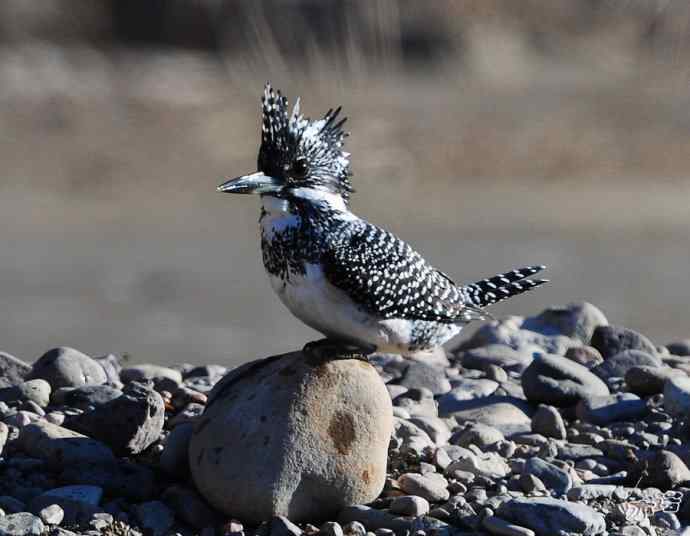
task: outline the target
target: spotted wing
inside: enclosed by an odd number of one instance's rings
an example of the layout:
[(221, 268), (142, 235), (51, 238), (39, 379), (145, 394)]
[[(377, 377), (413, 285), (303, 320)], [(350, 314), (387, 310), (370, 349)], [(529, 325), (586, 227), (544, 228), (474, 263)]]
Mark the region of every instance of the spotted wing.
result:
[(447, 323), (467, 321), (483, 317), (482, 312), (478, 308), (467, 304), (461, 290), (446, 276), (432, 267), (406, 243), (387, 231), (361, 220), (356, 222), (347, 222), (334, 234), (337, 238), (331, 241), (326, 248), (323, 261), (325, 275), (329, 282), (346, 293), (352, 300), (371, 313), (384, 318), (398, 318), (437, 321)]

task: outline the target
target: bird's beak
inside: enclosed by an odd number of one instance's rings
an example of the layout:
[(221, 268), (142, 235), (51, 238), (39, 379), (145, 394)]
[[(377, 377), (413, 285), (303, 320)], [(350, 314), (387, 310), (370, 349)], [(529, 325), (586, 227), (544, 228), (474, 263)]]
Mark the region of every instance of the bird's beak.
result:
[(261, 172), (257, 172), (252, 174), (235, 178), (227, 181), (218, 186), (217, 189), (219, 192), (243, 194), (261, 194), (275, 192), (279, 190), (281, 185), (278, 179), (267, 175)]

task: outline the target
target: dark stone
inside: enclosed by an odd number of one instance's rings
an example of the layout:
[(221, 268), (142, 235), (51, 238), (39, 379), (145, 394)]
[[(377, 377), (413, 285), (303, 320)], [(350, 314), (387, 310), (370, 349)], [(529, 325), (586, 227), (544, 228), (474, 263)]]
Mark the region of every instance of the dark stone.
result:
[(145, 501), (153, 498), (156, 494), (156, 477), (152, 470), (145, 466), (124, 460), (119, 460), (115, 463), (101, 464), (86, 463), (65, 466), (60, 475), (60, 480), (66, 484), (81, 485), (92, 485), (102, 487), (107, 494), (114, 497), (122, 497), (134, 502)]
[(604, 362), (590, 370), (603, 380), (614, 377), (619, 378), (623, 378), (630, 369), (636, 366), (654, 366), (658, 367), (662, 366), (662, 362), (656, 355), (637, 350), (625, 350), (604, 360)]
[(609, 325), (611, 326), (600, 326), (595, 329), (590, 344), (598, 350), (605, 359), (607, 359), (626, 350), (639, 350), (652, 355), (656, 355), (656, 346), (645, 336), (627, 328)]

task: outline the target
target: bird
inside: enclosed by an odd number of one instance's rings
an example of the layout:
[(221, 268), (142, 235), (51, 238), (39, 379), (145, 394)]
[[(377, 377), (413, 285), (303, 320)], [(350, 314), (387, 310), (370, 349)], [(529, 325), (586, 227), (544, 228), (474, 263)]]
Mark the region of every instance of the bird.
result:
[(485, 307), (540, 286), (548, 280), (529, 278), (546, 268), (539, 264), (513, 270), (469, 284), (457, 284), (445, 273), (436, 269), (407, 243), (390, 232), (352, 213), (350, 202), (353, 191), (350, 154), (343, 149), (348, 133), (342, 128), (347, 118), (341, 117), (341, 107), (329, 110), (321, 118), (313, 120), (301, 114), (299, 97), (289, 112), (287, 97), (267, 83), (261, 99), (261, 139), (256, 172), (225, 181), (216, 188), (223, 193), (260, 195), (261, 209), (259, 222), (263, 263), (273, 289), (287, 308), (304, 323), (324, 335), (325, 339), (310, 343), (312, 351), (320, 345), (345, 349), (342, 353), (367, 356), (374, 352), (394, 353), (406, 356), (433, 351), (459, 333), (464, 326), (475, 320), (493, 319)]

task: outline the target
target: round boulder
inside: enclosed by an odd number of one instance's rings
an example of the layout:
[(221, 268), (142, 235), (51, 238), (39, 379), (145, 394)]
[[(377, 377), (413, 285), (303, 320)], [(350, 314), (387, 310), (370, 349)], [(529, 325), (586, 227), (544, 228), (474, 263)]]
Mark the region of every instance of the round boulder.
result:
[(76, 387), (84, 385), (99, 385), (105, 383), (107, 379), (104, 369), (92, 358), (72, 348), (66, 347), (59, 347), (48, 351), (35, 362), (28, 379), (42, 379), (48, 382), (53, 390), (63, 387)]
[(528, 400), (532, 402), (550, 404), (557, 406), (568, 406), (576, 404), (579, 400), (593, 396), (606, 396), (610, 394), (607, 385), (585, 367), (566, 358), (553, 355), (538, 355), (524, 372), (522, 378), (522, 386)]
[(189, 456), (191, 474), (199, 491), (212, 505), (227, 515), (252, 523), (259, 523), (281, 514), (296, 522), (333, 517), (344, 506), (372, 502), (382, 490), (386, 476), (387, 450), (392, 430), (392, 406), (386, 387), (372, 365), (356, 359), (333, 359), (314, 353), (295, 352), (248, 363), (230, 372), (213, 388), (204, 414), (198, 420), (190, 441)]

